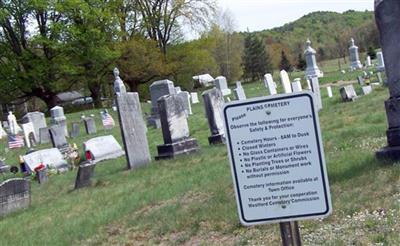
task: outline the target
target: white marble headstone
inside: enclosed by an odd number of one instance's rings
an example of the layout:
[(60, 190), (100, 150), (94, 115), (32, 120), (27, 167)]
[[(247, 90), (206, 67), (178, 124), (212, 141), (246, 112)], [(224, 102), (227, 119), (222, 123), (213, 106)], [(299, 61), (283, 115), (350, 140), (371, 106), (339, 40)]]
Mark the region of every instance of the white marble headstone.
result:
[(190, 95), (192, 104), (196, 104), (199, 103), (199, 100), (197, 92), (191, 92)]
[(282, 86), (283, 84), (284, 92), (287, 93), (292, 93), (291, 83), (289, 77), (288, 73), (284, 70), (282, 70), (281, 72), (280, 70), (280, 75)]
[(328, 86), (327, 89), (328, 97), (331, 98), (333, 97), (332, 89), (331, 86)]
[(293, 92), (300, 92), (302, 91), (301, 80), (300, 78), (296, 78), (292, 83), (292, 88)]
[(267, 87), (269, 89), (270, 95), (274, 95), (277, 94), (276, 85), (271, 74), (270, 75), (269, 73), (264, 75), (264, 81), (265, 87)]

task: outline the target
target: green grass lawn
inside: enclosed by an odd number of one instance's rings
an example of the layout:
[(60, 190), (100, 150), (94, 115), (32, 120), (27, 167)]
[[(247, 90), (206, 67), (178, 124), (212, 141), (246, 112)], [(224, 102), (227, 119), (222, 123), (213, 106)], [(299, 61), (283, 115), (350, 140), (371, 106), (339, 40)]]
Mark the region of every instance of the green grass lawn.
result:
[[(12, 214), (0, 220), (0, 245), (152, 245), (156, 244), (171, 245), (280, 245), (279, 225), (275, 224), (245, 228), (239, 224), (226, 146), (208, 146), (209, 131), (202, 104), (193, 105), (194, 114), (189, 118), (191, 135), (198, 139), (202, 151), (196, 154), (159, 162), (153, 161), (149, 166), (132, 171), (127, 171), (125, 158), (100, 163), (97, 167), (92, 186), (73, 192), (76, 170), (60, 175), (51, 176), (49, 182), (41, 186), (32, 181), (32, 205), (29, 209)], [(341, 103), (337, 86), (333, 88), (334, 98), (328, 98), (326, 89), (321, 89), (324, 107), (320, 114), (320, 118), (333, 203), (333, 215), (323, 220), (300, 221), (302, 240), (305, 245), (400, 245), (400, 164), (378, 162), (374, 157), (374, 152), (386, 144), (386, 117), (383, 103), (388, 94), (386, 88), (378, 88), (371, 94), (351, 103)], [(243, 84), (248, 98), (267, 95), (267, 88), (261, 82)], [(163, 143), (161, 130), (149, 129), (148, 136), (152, 157), (156, 156), (156, 146)], [(16, 163), (21, 150), (4, 153), (8, 164)], [(99, 130), (97, 135), (113, 134), (121, 144), (120, 130), (117, 126), (110, 132)], [(86, 115), (95, 114), (99, 129), (101, 129), (99, 110), (87, 111)], [(69, 140), (79, 145), (90, 136), (82, 134), (78, 139)], [(79, 113), (67, 115), (69, 120), (79, 120)], [(149, 104), (143, 104), (143, 112), (149, 112)]]

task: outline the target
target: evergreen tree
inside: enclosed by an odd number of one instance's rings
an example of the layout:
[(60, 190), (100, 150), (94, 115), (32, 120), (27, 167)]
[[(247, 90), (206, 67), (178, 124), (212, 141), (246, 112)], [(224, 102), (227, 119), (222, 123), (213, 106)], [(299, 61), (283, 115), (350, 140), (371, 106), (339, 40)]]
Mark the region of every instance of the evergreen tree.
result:
[(281, 59), (279, 67), (280, 70), (284, 70), (288, 72), (292, 71), (292, 64), (291, 66), (290, 62), (287, 57), (284, 51), (282, 49), (281, 55)]
[(271, 71), (272, 67), (269, 56), (266, 50), (265, 46), (261, 40), (257, 38), (254, 34), (247, 34), (244, 41), (244, 50), (243, 61), (244, 73), (243, 77), (247, 79), (256, 80), (261, 78), (267, 71)]
[(376, 52), (375, 50), (371, 45), (368, 49), (367, 55), (370, 56), (371, 59), (376, 59)]
[(303, 56), (304, 55), (300, 53), (298, 56), (298, 60), (297, 65), (296, 64), (297, 69), (301, 70), (305, 70), (306, 68), (306, 62)]

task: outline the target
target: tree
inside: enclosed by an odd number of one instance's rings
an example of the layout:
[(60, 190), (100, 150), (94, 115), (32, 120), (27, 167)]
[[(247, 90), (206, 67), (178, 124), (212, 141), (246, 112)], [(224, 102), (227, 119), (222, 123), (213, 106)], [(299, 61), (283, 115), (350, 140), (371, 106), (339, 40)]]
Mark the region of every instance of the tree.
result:
[(370, 56), (371, 59), (376, 59), (376, 52), (375, 50), (371, 45), (368, 49), (367, 55)]
[(305, 70), (307, 65), (306, 63), (306, 59), (305, 61), (303, 54), (300, 53), (298, 56), (298, 60), (296, 66), (297, 69), (301, 70)]
[(293, 68), (284, 51), (282, 49), (281, 54), (281, 59), (279, 67), (280, 70), (284, 70), (289, 72), (293, 70)]
[(262, 41), (253, 34), (248, 33), (245, 38), (244, 43), (243, 68), (244, 66), (244, 78), (249, 78), (253, 80), (259, 79), (268, 71), (272, 70), (272, 66), (268, 54), (267, 54), (265, 46)]

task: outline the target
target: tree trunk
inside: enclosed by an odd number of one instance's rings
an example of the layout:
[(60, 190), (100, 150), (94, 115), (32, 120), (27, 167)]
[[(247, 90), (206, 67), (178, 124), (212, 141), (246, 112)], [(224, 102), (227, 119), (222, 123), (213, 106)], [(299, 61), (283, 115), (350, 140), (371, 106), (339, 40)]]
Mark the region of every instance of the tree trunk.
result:
[(101, 90), (100, 86), (90, 86), (89, 89), (90, 90), (92, 99), (93, 99), (94, 105), (96, 108), (100, 108), (102, 107), (101, 96)]

